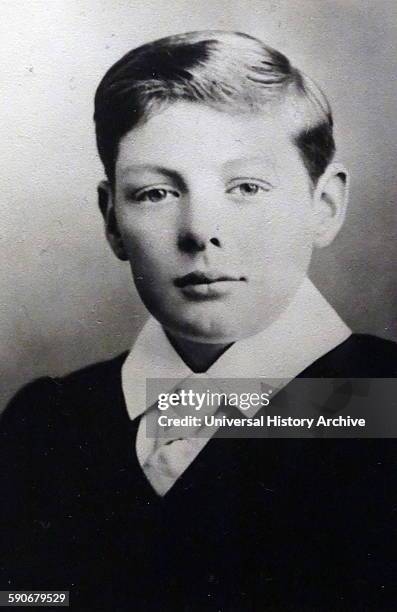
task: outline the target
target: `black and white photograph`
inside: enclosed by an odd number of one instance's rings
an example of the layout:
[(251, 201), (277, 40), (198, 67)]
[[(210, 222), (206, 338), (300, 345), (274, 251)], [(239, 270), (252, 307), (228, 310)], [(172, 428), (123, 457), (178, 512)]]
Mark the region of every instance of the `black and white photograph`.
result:
[(1, 86), (0, 363), (0, 605), (133, 612), (392, 611), (397, 609), (397, 227), (396, 194), (397, 5), (391, 0), (176, 0), (172, 2), (125, 0), (4, 0), (0, 2)]

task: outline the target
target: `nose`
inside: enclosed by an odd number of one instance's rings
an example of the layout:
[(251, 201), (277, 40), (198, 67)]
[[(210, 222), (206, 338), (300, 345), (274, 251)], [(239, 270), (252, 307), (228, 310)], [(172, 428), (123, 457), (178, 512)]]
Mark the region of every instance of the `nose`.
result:
[(215, 218), (215, 211), (214, 206), (209, 206), (208, 202), (198, 201), (194, 201), (192, 197), (184, 208), (181, 220), (181, 223), (178, 234), (178, 249), (183, 253), (193, 254), (205, 251), (211, 247), (222, 248), (223, 244), (221, 240), (219, 224)]

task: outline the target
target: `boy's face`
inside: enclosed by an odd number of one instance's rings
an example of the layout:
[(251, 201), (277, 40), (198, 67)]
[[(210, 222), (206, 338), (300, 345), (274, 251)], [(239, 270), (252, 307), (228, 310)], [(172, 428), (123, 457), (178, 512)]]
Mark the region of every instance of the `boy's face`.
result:
[(258, 114), (227, 114), (199, 104), (177, 102), (149, 119), (146, 124), (132, 130), (121, 140), (117, 159), (114, 204), (117, 225), (125, 253), (130, 262), (135, 283), (143, 302), (155, 318), (173, 334), (199, 342), (226, 343), (257, 333), (275, 320), (291, 301), (307, 272), (313, 246), (313, 209), (309, 177), (280, 113)]

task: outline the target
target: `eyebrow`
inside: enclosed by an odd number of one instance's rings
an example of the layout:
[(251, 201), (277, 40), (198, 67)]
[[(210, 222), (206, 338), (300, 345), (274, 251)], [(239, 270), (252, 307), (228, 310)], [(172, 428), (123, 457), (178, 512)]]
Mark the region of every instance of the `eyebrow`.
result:
[(263, 154), (261, 155), (257, 155), (252, 157), (233, 159), (235, 160), (228, 160), (223, 166), (225, 170), (233, 170), (235, 166), (239, 166), (249, 164), (254, 164), (270, 166), (275, 171), (274, 163), (270, 155)]
[(169, 169), (165, 167), (149, 164), (135, 164), (124, 167), (121, 173), (123, 175), (130, 173), (128, 172), (144, 171), (154, 172), (166, 176), (170, 178), (175, 178), (179, 176), (179, 173), (174, 170)]
[(131, 172), (145, 172), (145, 171), (154, 173), (159, 174), (171, 180), (179, 187), (185, 188), (185, 182), (179, 172), (165, 167), (149, 164), (135, 164), (124, 167), (121, 173), (123, 178)]

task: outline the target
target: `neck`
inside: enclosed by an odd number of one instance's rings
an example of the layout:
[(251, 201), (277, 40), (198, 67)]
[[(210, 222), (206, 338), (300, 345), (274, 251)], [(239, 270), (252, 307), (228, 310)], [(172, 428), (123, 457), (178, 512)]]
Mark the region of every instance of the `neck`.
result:
[(209, 368), (233, 343), (219, 344), (201, 343), (174, 336), (166, 330), (164, 330), (169, 340), (176, 351), (193, 372), (199, 373), (202, 372), (206, 372)]

